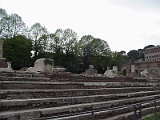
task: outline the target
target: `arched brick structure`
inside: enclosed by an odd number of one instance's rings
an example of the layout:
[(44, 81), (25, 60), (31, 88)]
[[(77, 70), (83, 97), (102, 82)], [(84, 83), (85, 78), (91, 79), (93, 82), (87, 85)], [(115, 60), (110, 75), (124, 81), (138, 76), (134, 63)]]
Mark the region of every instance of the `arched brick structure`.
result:
[(124, 76), (128, 76), (129, 73), (131, 69), (129, 65), (126, 65), (121, 68), (120, 69), (120, 73)]
[[(159, 75), (160, 78), (160, 61), (156, 61), (148, 62), (145, 61), (143, 62), (133, 64), (135, 65), (135, 72), (136, 72), (138, 76), (140, 76), (140, 72), (147, 69), (150, 74), (153, 73), (150, 71), (154, 71), (152, 72), (156, 71), (158, 75), (157, 76)], [(124, 74), (124, 70), (126, 70), (126, 75), (129, 75), (131, 69), (131, 65), (133, 65), (129, 63), (127, 64), (122, 64), (119, 69), (120, 69), (120, 72), (123, 76)]]

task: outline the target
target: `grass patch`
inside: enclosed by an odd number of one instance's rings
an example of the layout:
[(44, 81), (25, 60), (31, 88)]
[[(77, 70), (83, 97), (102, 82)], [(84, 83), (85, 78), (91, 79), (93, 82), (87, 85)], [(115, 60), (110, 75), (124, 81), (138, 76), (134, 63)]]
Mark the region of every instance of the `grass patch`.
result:
[(160, 112), (155, 115), (149, 116), (151, 117), (147, 117), (143, 120), (160, 120)]

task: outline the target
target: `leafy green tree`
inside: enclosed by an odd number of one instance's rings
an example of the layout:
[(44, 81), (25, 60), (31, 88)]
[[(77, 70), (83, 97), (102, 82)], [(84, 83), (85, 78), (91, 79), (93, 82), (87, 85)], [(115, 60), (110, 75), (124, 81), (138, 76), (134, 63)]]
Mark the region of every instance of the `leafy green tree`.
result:
[(74, 72), (79, 70), (74, 70), (78, 68), (77, 55), (78, 52), (77, 47), (77, 43), (78, 39), (77, 32), (76, 34), (73, 30), (69, 29), (61, 30), (63, 29), (57, 29), (55, 33), (50, 34), (49, 37), (50, 49), (52, 53), (53, 51), (53, 58), (55, 62), (55, 65), (59, 65), (65, 67), (66, 67), (67, 71), (69, 71)]
[(127, 54), (131, 62), (135, 62), (133, 61), (138, 60), (138, 56), (139, 54), (137, 50), (132, 50), (127, 53)]
[(51, 33), (49, 36), (50, 46), (49, 45), (50, 49), (49, 50), (54, 53), (60, 54), (58, 53), (63, 53), (63, 48), (64, 50), (63, 44), (64, 46), (63, 39), (60, 37), (62, 37), (63, 31), (62, 29), (57, 29), (55, 33)]
[(5, 9), (0, 8), (0, 36), (3, 36), (3, 34), (2, 34), (4, 29), (5, 21), (5, 20), (8, 15)]
[(54, 59), (54, 64), (57, 66), (63, 66), (64, 68), (64, 61), (65, 55), (63, 49), (64, 51), (64, 42), (62, 38), (63, 30), (61, 29), (57, 29), (55, 33), (51, 33), (49, 36), (49, 40), (50, 44), (49, 43), (50, 47), (49, 45), (49, 50), (52, 54), (52, 58)]
[(11, 61), (12, 63), (12, 68), (16, 70), (17, 70), (23, 67), (27, 67), (31, 66), (31, 57), (32, 53), (31, 55), (32, 45), (31, 40), (26, 38), (25, 36), (19, 35), (17, 36), (16, 36), (12, 38), (8, 38), (4, 39), (3, 47), (4, 53), (4, 57), (8, 60), (6, 61)]
[(75, 67), (77, 67), (77, 61), (76, 57), (77, 59), (76, 50), (77, 48), (76, 47), (78, 39), (77, 33), (70, 29), (65, 29), (63, 32), (62, 38), (64, 39), (62, 39), (64, 42), (64, 52), (66, 56), (65, 55), (64, 61), (64, 65), (68, 70), (69, 71), (73, 72), (74, 70), (75, 72)]
[(7, 16), (8, 14), (5, 9), (1, 8), (0, 9), (0, 20)]
[(151, 47), (155, 47), (155, 45), (148, 45), (144, 47), (144, 49), (151, 48)]
[(43, 56), (42, 55), (42, 54), (47, 51), (48, 47), (47, 49), (48, 41), (48, 32), (46, 28), (41, 26), (41, 25), (40, 23), (36, 23), (32, 25), (30, 30), (29, 37), (32, 41), (33, 50), (34, 54), (34, 58), (35, 60)]
[(91, 43), (92, 49), (92, 53), (94, 57), (93, 58), (95, 59), (91, 60), (95, 62), (93, 63), (96, 69), (98, 69), (98, 71), (102, 73), (106, 70), (107, 66), (111, 65), (110, 64), (108, 59), (111, 59), (109, 58), (111, 53), (110, 48), (107, 42), (98, 38), (94, 38)]
[(143, 59), (144, 61), (144, 52), (143, 54), (144, 50), (142, 49), (138, 49), (138, 59)]
[(124, 58), (121, 53), (117, 52), (112, 52), (112, 66), (110, 67), (117, 66), (118, 66), (119, 69), (119, 65), (124, 62)]
[(126, 55), (126, 51), (123, 51), (123, 50), (119, 52), (121, 55)]
[(106, 41), (102, 40), (98, 38), (95, 38), (90, 35), (86, 35), (84, 36), (83, 36), (79, 42), (79, 46), (80, 52), (79, 54), (82, 55), (83, 61), (83, 66), (84, 64), (83, 68), (84, 70), (87, 69), (90, 64), (93, 64), (98, 71), (102, 73), (102, 71), (103, 73), (105, 69), (106, 71), (107, 66), (110, 65), (111, 61), (110, 62), (111, 54), (110, 48)]
[(92, 62), (91, 58), (93, 57), (92, 52), (92, 50), (91, 43), (94, 38), (93, 36), (89, 35), (84, 35), (86, 36), (82, 36), (78, 44), (79, 50), (79, 54), (82, 58), (82, 62), (81, 60), (83, 67), (83, 71), (87, 69), (88, 69), (89, 65), (93, 63)]
[(1, 21), (1, 35), (5, 38), (11, 38), (18, 35), (23, 35), (23, 34), (25, 30), (25, 26), (26, 28), (25, 24), (22, 19), (18, 14), (12, 14), (10, 15), (4, 15), (6, 16), (2, 18)]

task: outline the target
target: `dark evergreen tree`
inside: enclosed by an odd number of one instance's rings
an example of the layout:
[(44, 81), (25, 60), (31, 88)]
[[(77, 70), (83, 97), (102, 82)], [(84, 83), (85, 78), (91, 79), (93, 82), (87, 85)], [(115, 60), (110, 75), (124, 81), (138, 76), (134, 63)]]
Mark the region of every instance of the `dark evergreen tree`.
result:
[(32, 45), (31, 40), (26, 38), (25, 36), (19, 35), (17, 36), (16, 36), (12, 38), (8, 38), (4, 39), (3, 46), (3, 48), (4, 54), (3, 54), (7, 61), (11, 61), (12, 63), (12, 68), (16, 70), (18, 70), (23, 67), (27, 67), (31, 66), (31, 57), (32, 53), (31, 55)]

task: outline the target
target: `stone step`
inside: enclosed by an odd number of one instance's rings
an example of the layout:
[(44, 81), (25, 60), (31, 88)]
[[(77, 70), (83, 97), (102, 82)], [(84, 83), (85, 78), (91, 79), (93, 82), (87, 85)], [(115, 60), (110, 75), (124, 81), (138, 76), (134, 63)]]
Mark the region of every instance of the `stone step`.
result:
[[(135, 120), (134, 112), (132, 109), (132, 112), (123, 113), (119, 115), (113, 116), (115, 117), (111, 117), (100, 119), (96, 119), (99, 120)], [(141, 114), (141, 116), (142, 118), (138, 120), (144, 120), (145, 116), (149, 114), (154, 114), (155, 110), (155, 109), (154, 105), (148, 107), (144, 105), (143, 104), (141, 111), (142, 116)], [(157, 108), (157, 112), (160, 112), (160, 102), (158, 102), (156, 108)], [(62, 119), (60, 120), (66, 120), (64, 119), (60, 118)], [(55, 120), (59, 120), (61, 119), (57, 119)], [(55, 119), (50, 119), (53, 120)], [(68, 118), (67, 120), (69, 120)]]
[[(138, 87), (155, 86), (160, 86), (160, 83), (152, 82), (51, 82), (47, 79), (48, 80), (44, 82), (42, 81), (20, 81), (22, 80), (16, 81), (0, 81), (0, 89), (75, 89), (96, 88), (104, 88), (121, 87)], [(21, 77), (20, 79), (22, 79)]]
[(51, 80), (56, 81), (66, 81), (81, 82), (92, 82), (90, 81), (94, 82), (103, 81), (103, 82), (107, 81), (110, 82), (108, 81), (112, 82), (123, 81), (136, 82), (134, 81), (145, 82), (143, 81), (147, 82), (147, 79), (145, 78), (139, 78), (125, 77), (121, 77), (109, 78), (105, 76), (99, 76), (101, 77), (97, 76), (86, 76), (74, 74), (57, 73), (56, 73), (51, 73), (53, 74), (45, 74), (47, 78), (48, 76)]
[(80, 83), (69, 82), (65, 83), (61, 82), (42, 82), (38, 81), (40, 82), (32, 81), (0, 81), (0, 89), (73, 89), (84, 88), (84, 84)]
[(6, 111), (10, 109), (19, 110), (23, 108), (24, 109), (38, 108), (38, 107), (42, 108), (49, 107), (53, 107), (65, 105), (79, 104), (84, 103), (100, 102), (114, 100), (122, 99), (127, 98), (138, 97), (151, 95), (155, 95), (160, 93), (160, 90), (156, 90), (158, 91), (144, 91), (131, 93), (117, 94), (99, 95), (84, 96), (70, 97), (66, 97), (50, 98), (46, 98), (28, 99), (20, 99), (4, 100), (0, 100), (0, 111)]
[(35, 77), (41, 77), (45, 78), (45, 75), (44, 74), (32, 73), (28, 73), (21, 71), (22, 72), (18, 71), (14, 71), (16, 72), (0, 72), (0, 76), (3, 77), (30, 77), (28, 78), (32, 77), (30, 78)]
[[(129, 98), (127, 99), (116, 100), (101, 102), (86, 103), (73, 105), (68, 105), (59, 107), (35, 109), (31, 109), (16, 111), (15, 110), (11, 111), (0, 112), (0, 119), (16, 117), (18, 117), (18, 120), (23, 120), (42, 117), (47, 117), (51, 116), (60, 115), (68, 113), (77, 113), (87, 111), (93, 110), (97, 110), (101, 109), (114, 107), (119, 106), (130, 104), (138, 103), (141, 102), (150, 101), (156, 99), (160, 99), (160, 94), (156, 94), (158, 95), (154, 95), (142, 97)], [(125, 111), (123, 108), (121, 111), (122, 113), (129, 112), (130, 108), (129, 110), (126, 106)], [(113, 112), (112, 115), (114, 114), (115, 116), (115, 112)], [(103, 116), (100, 114), (99, 112), (100, 116)], [(133, 112), (133, 107), (132, 110)]]
[(108, 88), (90, 89), (8, 89), (0, 90), (0, 99), (21, 99), (38, 98), (44, 98), (61, 97), (66, 97), (81, 96), (98, 95), (110, 94), (121, 93), (137, 92), (142, 91), (149, 91), (160, 90), (160, 87), (125, 87), (121, 88)]
[(43, 81), (47, 82), (51, 82), (50, 79), (51, 78), (41, 77), (8, 77), (0, 76), (0, 81), (5, 81), (3, 82), (8, 81), (18, 81), (16, 82), (21, 81), (40, 81), (45, 82)]
[[(99, 111), (94, 112), (94, 114), (91, 113), (93, 112), (83, 112), (83, 114), (76, 113), (79, 115), (74, 114), (76, 115), (69, 116), (65, 115), (68, 117), (63, 116), (65, 117), (60, 117), (52, 116), (52, 119), (51, 116), (49, 120), (96, 120), (94, 119), (99, 120), (135, 120), (134, 112), (134, 108), (132, 105), (128, 105), (126, 106), (114, 109), (110, 109), (101, 111), (97, 112)], [(151, 114), (152, 112), (152, 115), (155, 111), (155, 108), (153, 104), (149, 104), (151, 105), (142, 105), (141, 113), (142, 115), (142, 119), (144, 119), (143, 117), (147, 115), (147, 114)], [(157, 112), (159, 112), (160, 110), (160, 102), (157, 102)], [(34, 120), (39, 120), (37, 119), (31, 119)]]

